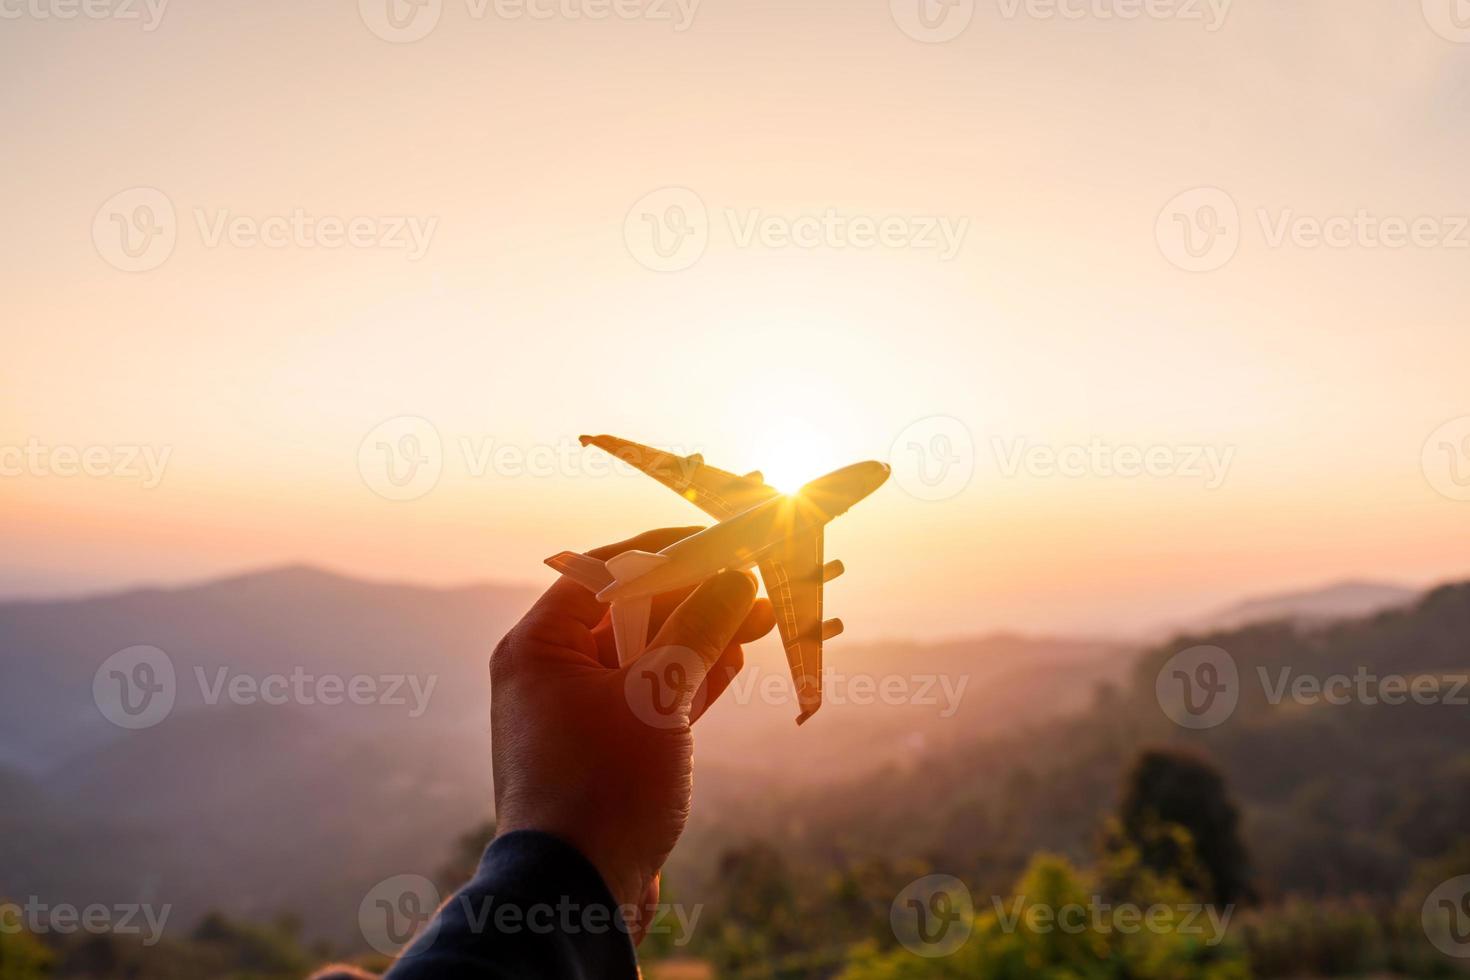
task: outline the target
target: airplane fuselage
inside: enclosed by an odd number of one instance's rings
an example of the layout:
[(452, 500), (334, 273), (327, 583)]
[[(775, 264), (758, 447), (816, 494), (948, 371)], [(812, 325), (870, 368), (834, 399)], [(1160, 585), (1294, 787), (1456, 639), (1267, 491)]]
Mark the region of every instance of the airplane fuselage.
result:
[(783, 494), (757, 504), (705, 530), (678, 541), (659, 553), (666, 561), (631, 580), (619, 581), (598, 595), (604, 601), (617, 601), (654, 596), (697, 584), (720, 571), (746, 569), (758, 563), (764, 555), (788, 539), (824, 525), (872, 492), (887, 476), (887, 467), (876, 463), (858, 463), (814, 480), (792, 495)]

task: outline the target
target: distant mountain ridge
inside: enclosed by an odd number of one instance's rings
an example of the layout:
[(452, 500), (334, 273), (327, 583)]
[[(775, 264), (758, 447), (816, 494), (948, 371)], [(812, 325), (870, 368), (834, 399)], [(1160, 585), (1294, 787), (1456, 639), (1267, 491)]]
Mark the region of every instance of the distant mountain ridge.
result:
[(1201, 616), (1175, 623), (1158, 631), (1156, 635), (1232, 630), (1256, 623), (1287, 621), (1304, 626), (1320, 625), (1337, 620), (1359, 618), (1410, 605), (1422, 596), (1425, 590), (1391, 583), (1356, 580), (1346, 580), (1315, 588), (1250, 597)]
[(485, 664), (492, 646), (537, 593), (530, 587), (481, 585), (446, 589), (363, 581), (301, 564), (170, 588), (150, 587), (82, 598), (49, 600), (25, 599), (0, 603), (0, 669), (9, 682), (0, 687), (0, 743), (6, 744), (8, 764), (37, 772), (116, 738), (122, 732), (100, 715), (92, 696), (92, 677), (109, 654), (137, 645), (157, 646), (175, 661), (180, 684), (175, 712), (201, 706), (206, 697), (195, 680), (200, 670), (213, 679), (220, 669), (257, 678), (299, 670), (313, 674), (433, 674), (441, 679), (432, 719), (461, 725), (466, 712), (485, 705)]

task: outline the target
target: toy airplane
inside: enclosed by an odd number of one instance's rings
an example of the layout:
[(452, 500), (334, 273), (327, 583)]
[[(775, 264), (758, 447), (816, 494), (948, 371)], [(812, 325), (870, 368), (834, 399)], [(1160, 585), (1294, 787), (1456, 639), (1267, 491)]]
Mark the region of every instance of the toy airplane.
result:
[(822, 620), (824, 583), (843, 573), (841, 561), (823, 562), (823, 526), (882, 485), (891, 473), (888, 464), (872, 461), (854, 464), (812, 481), (788, 496), (765, 484), (759, 471), (741, 476), (706, 465), (700, 455), (677, 456), (613, 436), (581, 436), (582, 445), (595, 445), (673, 489), (720, 522), (655, 554), (633, 550), (604, 561), (572, 552), (562, 552), (545, 563), (595, 592), (599, 600), (611, 603), (612, 622), (621, 664), (637, 659), (646, 645), (650, 606), (653, 596), (697, 584), (723, 570), (759, 567), (786, 652), (801, 709), (798, 725), (811, 717), (822, 704), (822, 644), (842, 631), (840, 619)]

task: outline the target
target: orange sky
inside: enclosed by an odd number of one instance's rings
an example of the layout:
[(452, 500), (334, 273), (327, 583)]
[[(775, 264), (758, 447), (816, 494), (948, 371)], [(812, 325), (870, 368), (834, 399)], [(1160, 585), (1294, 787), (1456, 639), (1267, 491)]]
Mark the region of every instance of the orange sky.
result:
[[(1417, 583), (1464, 574), (1470, 446), (1448, 422), (1470, 415), (1467, 255), (1463, 177), (1470, 48), (1435, 31), (1434, 1), (1344, 14), (1339, 3), (1227, 4), (1217, 30), (1185, 17), (1122, 19), (1123, 0), (1090, 0), (1052, 18), (1038, 2), (979, 4), (961, 33), (939, 44), (910, 37), (887, 2), (699, 3), (683, 26), (672, 3), (597, 20), (558, 4), (544, 20), (443, 0), (432, 31), (407, 44), (374, 35), (374, 0), (312, 8), (269, 0), (228, 10), (165, 4), (153, 30), (134, 20), (39, 17), (35, 1), (0, 32), (5, 290), (0, 402), (0, 592), (33, 594), (210, 575), (289, 560), (424, 582), (546, 581), (541, 557), (700, 515), (651, 482), (590, 472), (574, 437), (591, 430), (704, 453), (714, 464), (801, 479), (857, 458), (892, 459), (896, 480), (831, 528), (828, 552), (848, 565), (829, 602), (855, 635), (938, 635), (1001, 626), (1057, 630), (1134, 628), (1242, 595), (1356, 575)], [(411, 501), (379, 496), (369, 433), (401, 416), (426, 419), (439, 439), (437, 483)], [(1220, 190), (1238, 243), (1191, 260), (1172, 208), (1201, 235)], [(118, 230), (162, 199), (171, 249), (127, 256)], [(929, 492), (913, 443), (954, 454), (971, 478)], [(169, 454), (156, 487), (123, 465), (132, 446)], [(1131, 448), (1156, 451), (1162, 475), (1104, 473)], [(1383, 220), (1421, 221), (1425, 244), (1385, 247)], [(68, 448), (87, 450), (108, 474), (63, 476)], [(1314, 225), (1348, 228), (1343, 247), (1313, 244)], [(1229, 462), (1215, 481), (1187, 465), (1210, 452)], [(1048, 470), (1046, 454), (1086, 460), (1074, 476)], [(659, 254), (683, 224), (691, 220), (694, 245)], [(539, 476), (513, 461), (554, 460)]]

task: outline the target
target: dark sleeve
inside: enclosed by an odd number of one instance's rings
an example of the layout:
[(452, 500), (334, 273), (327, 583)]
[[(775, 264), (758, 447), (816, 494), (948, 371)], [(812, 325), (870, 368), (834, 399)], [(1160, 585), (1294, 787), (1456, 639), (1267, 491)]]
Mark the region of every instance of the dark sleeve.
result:
[(388, 972), (383, 980), (425, 980), (429, 978), (476, 978), (480, 980), (540, 980), (636, 980), (638, 972), (633, 945), (613, 899), (597, 870), (575, 848), (550, 835), (521, 830), (496, 839), (486, 850), (475, 877), (449, 900)]

